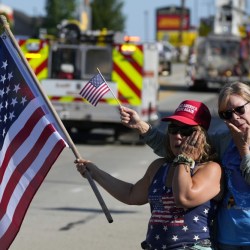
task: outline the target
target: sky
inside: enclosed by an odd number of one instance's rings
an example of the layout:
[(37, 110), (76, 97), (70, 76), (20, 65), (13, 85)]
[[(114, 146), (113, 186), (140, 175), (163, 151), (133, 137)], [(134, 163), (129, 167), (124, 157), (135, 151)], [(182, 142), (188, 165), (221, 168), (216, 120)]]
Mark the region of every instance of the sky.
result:
[[(126, 17), (126, 31), (127, 35), (136, 36), (140, 36), (142, 41), (153, 41), (155, 37), (155, 12), (157, 8), (166, 7), (170, 5), (174, 5), (181, 6), (181, 0), (124, 0), (123, 12)], [(214, 4), (215, 0), (185, 0), (185, 6), (191, 9), (191, 25), (198, 25), (200, 17), (205, 17), (214, 14), (215, 10)], [(29, 15), (45, 15), (45, 0), (0, 0), (0, 3), (7, 5), (13, 8), (24, 12)]]

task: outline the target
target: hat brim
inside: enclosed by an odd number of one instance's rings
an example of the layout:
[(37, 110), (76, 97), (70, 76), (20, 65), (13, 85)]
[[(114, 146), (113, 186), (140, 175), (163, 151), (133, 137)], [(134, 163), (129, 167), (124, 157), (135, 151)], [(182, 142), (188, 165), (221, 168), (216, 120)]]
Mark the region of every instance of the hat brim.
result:
[(174, 116), (165, 117), (160, 120), (165, 121), (178, 121), (188, 125), (199, 125), (198, 123), (191, 119), (181, 116), (173, 115)]

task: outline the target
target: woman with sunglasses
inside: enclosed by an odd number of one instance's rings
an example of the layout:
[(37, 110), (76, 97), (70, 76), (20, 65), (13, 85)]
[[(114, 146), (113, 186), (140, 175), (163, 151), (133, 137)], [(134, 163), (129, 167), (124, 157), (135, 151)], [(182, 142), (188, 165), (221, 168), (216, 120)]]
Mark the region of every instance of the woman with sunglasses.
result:
[[(244, 83), (236, 82), (227, 85), (221, 89), (218, 101), (218, 111), (220, 118), (224, 120), (230, 131), (229, 136), (223, 135), (224, 138), (227, 138), (228, 143), (221, 147), (223, 155), (221, 158), (226, 177), (227, 191), (224, 197), (218, 213), (218, 235), (219, 249), (224, 250), (250, 250), (250, 165), (250, 153), (249, 149), (250, 141), (250, 87)], [(216, 135), (218, 140), (218, 135)]]
[[(250, 152), (249, 148), (250, 144), (250, 86), (240, 82), (227, 83), (220, 91), (218, 102), (218, 112), (219, 116), (226, 124), (229, 129), (222, 133), (218, 133), (210, 135), (210, 139), (216, 150), (222, 163), (224, 171), (225, 169), (227, 191), (219, 208), (218, 217), (217, 239), (219, 250), (250, 250)], [(163, 147), (165, 135), (156, 129), (151, 127), (146, 123), (141, 120), (137, 113), (130, 109), (122, 109), (121, 114), (123, 124), (131, 128), (137, 129), (142, 136), (144, 140), (158, 155), (162, 156), (166, 155)]]
[(83, 176), (87, 169), (93, 178), (108, 192), (114, 197), (125, 204), (132, 205), (143, 205), (149, 202), (151, 210), (151, 216), (149, 220), (147, 233), (145, 241), (141, 245), (143, 249), (212, 249), (211, 234), (211, 226), (215, 216), (218, 201), (222, 195), (221, 184), (221, 179), (222, 173), (220, 165), (215, 162), (216, 155), (207, 140), (207, 131), (210, 124), (211, 116), (207, 107), (202, 103), (194, 101), (184, 101), (179, 106), (173, 115), (162, 119), (163, 121), (170, 122), (167, 133), (167, 138), (165, 144), (167, 154), (166, 157), (157, 159), (151, 163), (143, 177), (134, 184), (122, 181), (108, 174), (89, 161), (83, 159), (79, 159), (75, 161), (78, 170)]

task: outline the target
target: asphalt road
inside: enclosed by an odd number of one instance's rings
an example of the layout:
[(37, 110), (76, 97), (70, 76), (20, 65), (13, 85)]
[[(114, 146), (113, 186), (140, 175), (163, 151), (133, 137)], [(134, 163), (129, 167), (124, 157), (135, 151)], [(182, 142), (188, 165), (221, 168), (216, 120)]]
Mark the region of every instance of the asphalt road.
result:
[[(12, 250), (78, 250), (82, 249), (87, 250), (133, 250), (140, 249), (140, 244), (145, 238), (148, 219), (150, 214), (149, 205), (139, 206), (128, 206), (116, 200), (106, 193), (99, 185), (98, 188), (113, 219), (113, 223), (108, 222), (95, 195), (90, 186), (87, 180), (82, 178), (73, 165), (74, 155), (70, 149), (65, 149), (56, 162), (47, 176), (44, 182), (35, 196), (28, 210), (19, 233), (10, 248)], [(94, 161), (97, 165), (111, 174), (126, 181), (135, 182), (144, 174), (147, 167), (157, 156), (147, 146), (137, 145), (126, 145), (106, 140), (93, 140), (88, 143), (82, 143), (77, 141), (76, 146), (83, 157)], [(217, 97), (217, 92), (213, 91), (209, 92), (190, 92), (184, 84), (184, 69), (183, 65), (174, 65), (174, 75), (160, 79), (161, 85), (160, 101), (159, 104), (160, 116), (164, 116), (172, 112), (183, 99), (195, 99), (203, 101), (209, 106), (213, 116), (211, 130), (215, 130), (222, 129), (224, 125), (218, 118), (216, 111)], [(160, 123), (159, 128), (163, 130), (166, 129)]]

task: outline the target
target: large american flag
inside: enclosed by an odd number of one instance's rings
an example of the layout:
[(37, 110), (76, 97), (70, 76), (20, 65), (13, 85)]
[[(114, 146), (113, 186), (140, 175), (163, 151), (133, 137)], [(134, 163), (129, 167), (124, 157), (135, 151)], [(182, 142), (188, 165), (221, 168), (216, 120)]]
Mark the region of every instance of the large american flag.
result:
[(101, 98), (110, 90), (109, 87), (104, 79), (100, 73), (98, 73), (98, 74), (91, 78), (90, 80), (83, 88), (80, 92), (79, 94), (87, 100), (93, 105), (96, 106)]
[(68, 146), (67, 140), (64, 136), (54, 117), (49, 110), (48, 106), (42, 95), (27, 69), (18, 54), (8, 35), (5, 32), (0, 35), (0, 249), (8, 249), (16, 236), (20, 228), (26, 212), (36, 192), (46, 176), (51, 167), (65, 146)]

